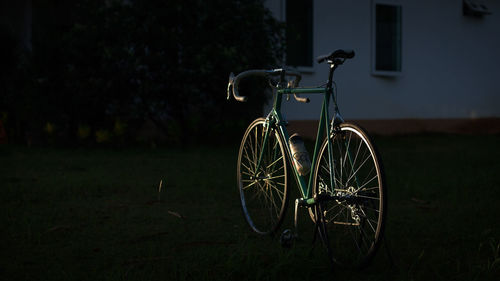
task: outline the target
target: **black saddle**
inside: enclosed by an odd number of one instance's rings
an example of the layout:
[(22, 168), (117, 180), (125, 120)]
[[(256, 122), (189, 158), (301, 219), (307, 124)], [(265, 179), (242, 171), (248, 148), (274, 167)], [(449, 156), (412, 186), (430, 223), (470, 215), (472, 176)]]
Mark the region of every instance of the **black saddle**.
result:
[(338, 49), (328, 55), (324, 55), (317, 57), (317, 62), (320, 63), (326, 61), (329, 63), (336, 63), (337, 60), (340, 59), (344, 60), (353, 58), (355, 56), (355, 52), (352, 50), (350, 50)]

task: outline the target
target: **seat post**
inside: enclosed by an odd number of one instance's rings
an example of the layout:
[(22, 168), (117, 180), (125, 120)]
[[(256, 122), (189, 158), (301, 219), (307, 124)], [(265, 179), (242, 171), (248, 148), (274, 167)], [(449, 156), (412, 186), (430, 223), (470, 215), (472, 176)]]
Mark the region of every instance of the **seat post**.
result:
[(332, 87), (333, 81), (333, 74), (334, 72), (338, 66), (338, 65), (332, 62), (330, 65), (329, 77), (327, 83), (327, 88), (329, 91)]

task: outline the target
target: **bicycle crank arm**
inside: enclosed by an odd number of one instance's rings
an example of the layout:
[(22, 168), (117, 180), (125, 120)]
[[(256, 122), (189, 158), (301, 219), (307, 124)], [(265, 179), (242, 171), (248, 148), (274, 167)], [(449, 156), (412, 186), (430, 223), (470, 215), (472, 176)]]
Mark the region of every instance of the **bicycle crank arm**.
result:
[(355, 195), (348, 194), (332, 195), (325, 193), (320, 193), (314, 196), (314, 198), (315, 204), (324, 202), (329, 201), (336, 201), (350, 205), (365, 203), (367, 201), (366, 200)]

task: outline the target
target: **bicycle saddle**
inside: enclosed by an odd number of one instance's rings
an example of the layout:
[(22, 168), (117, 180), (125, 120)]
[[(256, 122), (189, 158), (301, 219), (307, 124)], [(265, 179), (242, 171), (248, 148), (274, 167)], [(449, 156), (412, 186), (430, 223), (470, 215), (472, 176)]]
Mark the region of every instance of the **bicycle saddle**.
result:
[(349, 50), (339, 49), (328, 55), (324, 55), (317, 57), (317, 62), (320, 63), (327, 61), (328, 63), (332, 63), (337, 59), (350, 59), (354, 57), (355, 56), (355, 52), (353, 50)]

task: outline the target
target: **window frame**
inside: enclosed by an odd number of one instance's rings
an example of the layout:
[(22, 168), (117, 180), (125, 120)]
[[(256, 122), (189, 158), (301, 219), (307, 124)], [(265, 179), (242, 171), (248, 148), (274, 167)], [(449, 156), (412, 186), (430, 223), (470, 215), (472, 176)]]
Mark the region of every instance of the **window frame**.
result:
[[(315, 5), (314, 0), (305, 0), (311, 2), (312, 15), (311, 16), (311, 32), (310, 36), (311, 44), (311, 59), (310, 64), (309, 66), (305, 65), (289, 65), (287, 61), (287, 52), (284, 53), (284, 64), (289, 68), (295, 69), (300, 72), (305, 73), (313, 73), (315, 70), (314, 66), (315, 62), (314, 49), (314, 33), (315, 35), (314, 28), (314, 11)], [(282, 17), (285, 23), (287, 23), (287, 7), (288, 1), (286, 0), (281, 0), (282, 10), (283, 12)]]
[[(394, 77), (399, 77), (403, 75), (403, 37), (403, 6), (400, 0), (372, 0), (371, 11), (371, 73), (373, 76)], [(376, 9), (377, 5), (395, 6), (401, 8), (400, 37), (400, 58), (401, 63), (400, 70), (376, 70), (377, 57), (376, 50), (377, 41), (376, 32), (377, 20)]]

